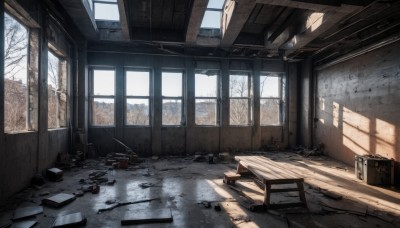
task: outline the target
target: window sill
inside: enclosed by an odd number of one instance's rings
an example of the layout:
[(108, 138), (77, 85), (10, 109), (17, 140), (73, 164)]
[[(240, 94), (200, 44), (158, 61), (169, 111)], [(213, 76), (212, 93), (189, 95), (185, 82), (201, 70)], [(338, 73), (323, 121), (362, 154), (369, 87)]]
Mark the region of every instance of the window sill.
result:
[(39, 132), (35, 130), (36, 131), (22, 130), (21, 131), (9, 132), (5, 132), (5, 135), (12, 135), (23, 134), (35, 133)]

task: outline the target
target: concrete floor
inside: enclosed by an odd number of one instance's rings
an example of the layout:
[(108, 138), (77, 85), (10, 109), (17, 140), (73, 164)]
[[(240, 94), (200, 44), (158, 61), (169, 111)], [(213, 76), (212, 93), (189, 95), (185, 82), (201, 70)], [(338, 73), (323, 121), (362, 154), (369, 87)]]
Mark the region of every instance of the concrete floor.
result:
[[(241, 197), (221, 181), (223, 172), (235, 169), (235, 163), (217, 164), (209, 164), (205, 162), (192, 162), (191, 157), (183, 158), (163, 158), (156, 160), (147, 160), (139, 166), (126, 170), (115, 170), (114, 174), (110, 172), (110, 177), (117, 180), (114, 186), (101, 185), (99, 194), (88, 193), (69, 204), (59, 209), (44, 207), (44, 213), (36, 216), (38, 223), (35, 227), (51, 227), (56, 216), (81, 211), (87, 219), (87, 227), (119, 227), (121, 219), (127, 214), (133, 214), (167, 208), (171, 209), (173, 217), (173, 223), (140, 225), (136, 227), (400, 227), (400, 193), (397, 189), (369, 186), (356, 179), (352, 168), (323, 156), (306, 158), (294, 153), (284, 152), (269, 152), (263, 154), (284, 165), (290, 169), (305, 176), (305, 189), (309, 209), (298, 208), (252, 212), (240, 205)], [(11, 219), (14, 209), (26, 206), (39, 205), (42, 199), (60, 192), (73, 193), (80, 187), (79, 180), (88, 178), (89, 173), (95, 170), (108, 170), (101, 161), (86, 161), (84, 168), (75, 168), (64, 171), (64, 181), (53, 183), (47, 182), (42, 189), (27, 189), (8, 201), (2, 208), (1, 216), (2, 220)], [(249, 176), (235, 183), (237, 187), (255, 200), (262, 200), (262, 190), (256, 186)], [(98, 214), (96, 210), (111, 206), (104, 203), (108, 200), (115, 200), (119, 202), (133, 201), (158, 197), (162, 198), (151, 202), (124, 206)], [(344, 199), (337, 201), (327, 198), (320, 193), (319, 188), (330, 190), (342, 195)], [(298, 197), (290, 193), (285, 193), (274, 197), (275, 201), (290, 201)], [(200, 203), (207, 200), (214, 205), (220, 204), (223, 210), (218, 212), (213, 209), (207, 209)], [(153, 183), (155, 187), (143, 188), (138, 185), (142, 183)], [(43, 192), (50, 192), (49, 196), (38, 196)]]

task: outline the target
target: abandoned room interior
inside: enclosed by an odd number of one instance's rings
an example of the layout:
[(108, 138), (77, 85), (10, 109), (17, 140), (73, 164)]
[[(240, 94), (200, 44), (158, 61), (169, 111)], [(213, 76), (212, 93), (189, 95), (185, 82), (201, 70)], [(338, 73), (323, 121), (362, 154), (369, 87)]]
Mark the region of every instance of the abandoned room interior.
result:
[(0, 78), (0, 227), (117, 227), (121, 226), (168, 227), (400, 227), (400, 1), (393, 0), (82, 0), (4, 0), (0, 7)]

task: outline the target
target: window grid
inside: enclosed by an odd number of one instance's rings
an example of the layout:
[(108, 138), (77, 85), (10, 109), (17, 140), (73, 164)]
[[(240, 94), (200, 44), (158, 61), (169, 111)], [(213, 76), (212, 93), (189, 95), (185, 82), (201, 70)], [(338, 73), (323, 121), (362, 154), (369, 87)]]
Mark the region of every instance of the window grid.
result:
[[(195, 77), (195, 124), (199, 126), (218, 126), (219, 124), (219, 78), (219, 70), (196, 70)], [(211, 89), (211, 91), (207, 91), (205, 95), (203, 92), (204, 88), (207, 89)], [(214, 76), (214, 80), (210, 78)]]
[[(115, 126), (115, 69), (109, 68), (92, 68), (91, 82), (92, 81), (90, 89), (91, 113), (91, 122), (90, 120), (92, 126)], [(99, 77), (103, 77), (102, 81)], [(108, 81), (104, 78), (108, 77)]]
[[(150, 116), (151, 110), (151, 103), (150, 96), (151, 92), (150, 87), (151, 81), (150, 70), (142, 69), (130, 69), (125, 71), (125, 126), (151, 126), (151, 120)], [(131, 93), (129, 88), (131, 85), (138, 86), (142, 88), (133, 88), (134, 93)]]
[[(163, 71), (162, 74), (162, 126), (184, 126), (183, 115), (183, 71)], [(177, 85), (178, 89), (170, 89)]]
[(263, 126), (280, 125), (282, 122), (282, 77), (283, 79), (282, 73), (268, 72), (262, 72), (260, 75), (260, 125)]
[(251, 76), (250, 72), (236, 71), (230, 71), (229, 84), (229, 125), (234, 126), (250, 126), (252, 123), (253, 108), (252, 101), (252, 85)]

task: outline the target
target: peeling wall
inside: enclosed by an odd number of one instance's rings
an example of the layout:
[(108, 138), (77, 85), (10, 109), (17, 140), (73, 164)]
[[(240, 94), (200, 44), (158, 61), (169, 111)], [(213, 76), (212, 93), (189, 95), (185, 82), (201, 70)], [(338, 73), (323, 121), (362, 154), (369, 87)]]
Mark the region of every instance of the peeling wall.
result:
[[(354, 156), (365, 154), (380, 155), (400, 162), (400, 120), (399, 116), (400, 110), (400, 42), (393, 44), (319, 71), (317, 75), (317, 93), (316, 116), (318, 120), (315, 134), (317, 143), (324, 143), (328, 155), (352, 165), (354, 161)], [(397, 176), (399, 171), (397, 168)]]

